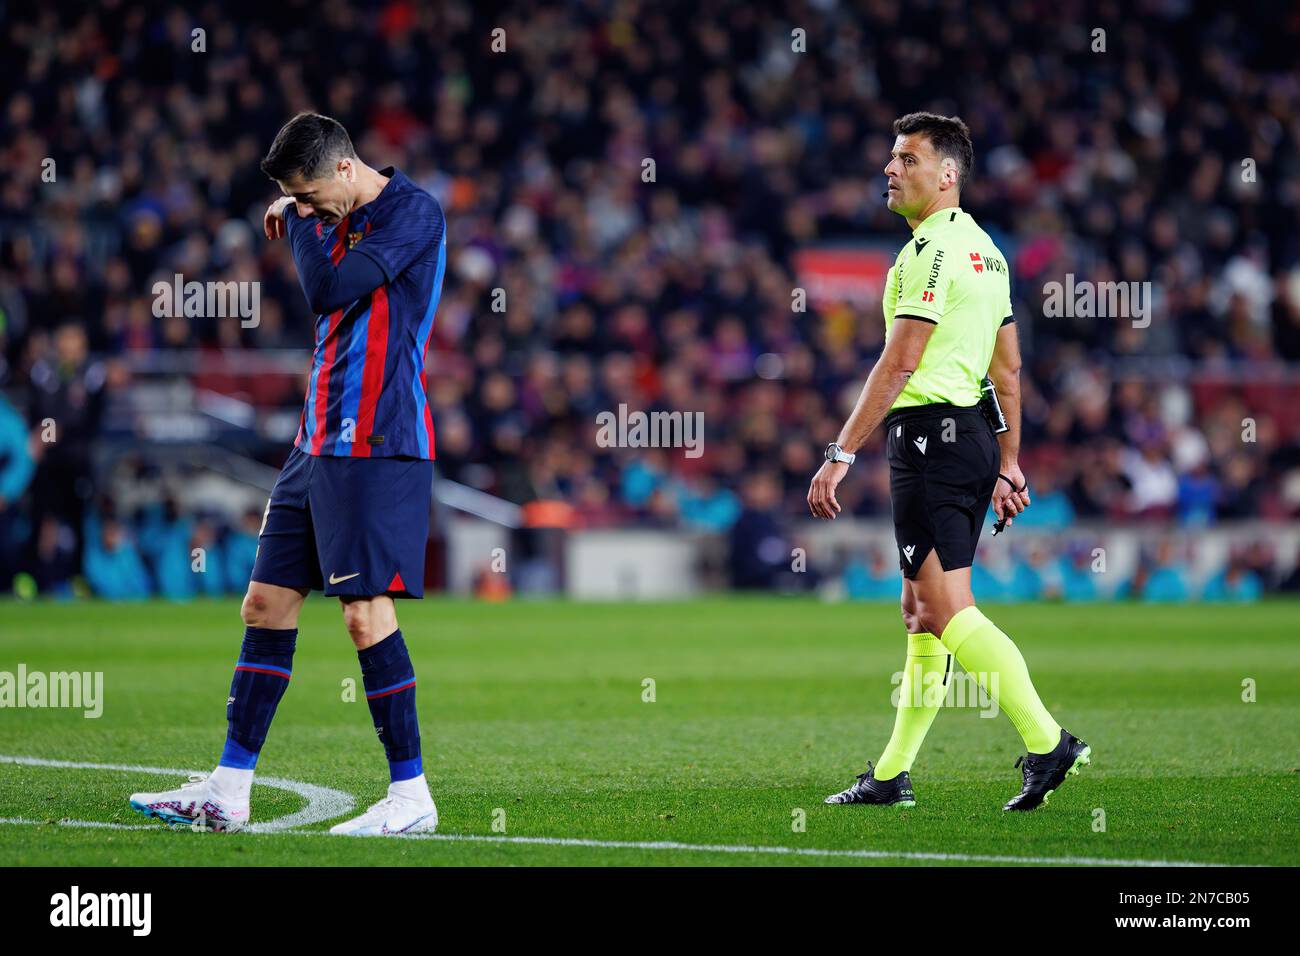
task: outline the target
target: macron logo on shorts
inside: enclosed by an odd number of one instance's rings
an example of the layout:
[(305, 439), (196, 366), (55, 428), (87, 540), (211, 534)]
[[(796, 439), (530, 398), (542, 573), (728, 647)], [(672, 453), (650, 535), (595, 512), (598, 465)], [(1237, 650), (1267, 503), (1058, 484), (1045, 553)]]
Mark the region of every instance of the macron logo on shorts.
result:
[(928, 436), (921, 436), (913, 440), (915, 444), (923, 455), (926, 453), (926, 449), (928, 442)]
[(912, 545), (902, 548), (902, 550), (905, 558), (910, 565), (912, 558), (916, 545)]

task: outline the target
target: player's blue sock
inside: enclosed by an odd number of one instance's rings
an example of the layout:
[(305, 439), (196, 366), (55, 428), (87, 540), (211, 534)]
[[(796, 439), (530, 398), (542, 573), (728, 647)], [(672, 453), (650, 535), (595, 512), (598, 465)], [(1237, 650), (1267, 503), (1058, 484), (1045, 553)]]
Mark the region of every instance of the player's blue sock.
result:
[(377, 732), (384, 746), (390, 768), (390, 779), (393, 783), (418, 777), (423, 773), (415, 695), (416, 677), (400, 628), (382, 641), (358, 652), (367, 700)]
[(279, 702), (288, 686), (298, 629), (272, 629), (248, 626), (246, 630), (233, 677), (227, 706), (228, 728), (227, 740), (218, 766), (250, 771), (254, 768)]

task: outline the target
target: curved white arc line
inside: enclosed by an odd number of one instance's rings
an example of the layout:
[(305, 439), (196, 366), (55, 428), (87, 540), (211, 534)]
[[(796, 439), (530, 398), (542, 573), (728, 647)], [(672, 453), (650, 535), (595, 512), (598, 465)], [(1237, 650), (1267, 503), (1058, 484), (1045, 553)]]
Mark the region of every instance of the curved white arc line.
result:
[[(296, 812), (268, 821), (250, 824), (246, 829), (255, 832), (275, 832), (321, 822), (345, 815), (354, 809), (355, 803), (351, 795), (338, 790), (279, 777), (258, 775), (254, 780), (259, 784), (294, 793), (308, 801), (306, 806)], [(0, 764), (10, 764), (71, 769), (90, 769), (184, 777), (201, 771), (122, 764), (71, 761), (0, 754)]]
[(348, 814), (354, 809), (355, 803), (351, 795), (339, 790), (278, 777), (257, 776), (254, 781), (260, 784), (297, 793), (308, 800), (308, 805), (296, 812), (268, 821), (252, 823), (244, 829), (253, 832), (275, 832), (293, 829), (325, 821)]

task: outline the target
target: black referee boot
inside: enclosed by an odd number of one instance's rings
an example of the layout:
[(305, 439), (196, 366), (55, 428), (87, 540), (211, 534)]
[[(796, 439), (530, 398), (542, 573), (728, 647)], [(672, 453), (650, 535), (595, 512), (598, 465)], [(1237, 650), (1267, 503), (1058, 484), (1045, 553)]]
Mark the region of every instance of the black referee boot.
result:
[(916, 803), (909, 775), (905, 770), (891, 780), (881, 781), (874, 779), (874, 765), (869, 761), (867, 772), (857, 775), (857, 781), (845, 791), (824, 798), (825, 804), (872, 804), (886, 806), (914, 807)]
[(1018, 759), (1015, 766), (1022, 769), (1023, 781), (1021, 791), (1004, 806), (1004, 811), (1030, 811), (1047, 803), (1050, 796), (1062, 783), (1067, 776), (1077, 775), (1081, 767), (1090, 764), (1091, 747), (1063, 729), (1059, 743), (1050, 754), (1029, 753)]

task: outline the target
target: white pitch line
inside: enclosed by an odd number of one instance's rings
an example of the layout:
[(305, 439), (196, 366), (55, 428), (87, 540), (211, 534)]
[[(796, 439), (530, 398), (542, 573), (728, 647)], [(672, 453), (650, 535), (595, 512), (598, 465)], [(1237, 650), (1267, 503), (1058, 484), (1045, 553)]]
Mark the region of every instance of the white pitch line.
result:
[(65, 819), (55, 821), (37, 820), (29, 818), (15, 817), (0, 817), (0, 825), (55, 825), (72, 828), (131, 830), (158, 829), (158, 824), (128, 824), (104, 821), (89, 821)]
[(457, 842), (477, 842), (622, 849), (806, 856), (885, 860), (906, 860), (974, 863), (1048, 864), (1074, 866), (1182, 867), (1218, 867), (1232, 865), (1205, 862), (1115, 859), (1084, 857), (1030, 857), (913, 851), (887, 851), (809, 848), (768, 845), (717, 845), (693, 844), (670, 841), (615, 841), (578, 838), (498, 836), (466, 834), (435, 834), (411, 834), (403, 839)]
[[(352, 796), (342, 791), (283, 778), (258, 775), (255, 780), (259, 784), (294, 793), (306, 799), (308, 804), (300, 810), (272, 820), (250, 825), (247, 829), (254, 832), (279, 832), (335, 818), (349, 813), (355, 806)], [(6, 763), (19, 765), (73, 769), (91, 769), (185, 777), (200, 771), (121, 764), (113, 764), (57, 760), (20, 756), (0, 755), (0, 764)]]
[[(654, 851), (701, 852), (883, 860), (905, 860), (934, 862), (1023, 864), (1075, 866), (1109, 866), (1154, 868), (1177, 867), (1220, 867), (1233, 865), (1206, 862), (1117, 859), (1082, 857), (1035, 857), (908, 851), (887, 851), (805, 848), (764, 845), (709, 845), (662, 841), (621, 841), (549, 837), (497, 836), (466, 834), (413, 834), (395, 839), (452, 842), (472, 842)], [(77, 828), (102, 828), (124, 830), (158, 830), (154, 824), (126, 824), (90, 821), (61, 820), (56, 825)], [(277, 836), (332, 836), (326, 830), (282, 830)], [(44, 825), (45, 821), (16, 817), (0, 819), (0, 825)]]
[[(908, 851), (829, 849), (765, 845), (713, 845), (660, 841), (620, 841), (577, 838), (509, 836), (465, 834), (412, 834), (400, 839), (452, 842), (470, 842), (637, 850), (781, 855), (880, 860), (1084, 866), (1173, 867), (1216, 867), (1233, 865), (1192, 861), (1139, 860), (1084, 857), (1041, 857)], [(341, 816), (353, 810), (355, 800), (345, 792), (283, 778), (258, 776), (257, 783), (293, 792), (309, 800), (307, 806), (295, 813), (247, 827), (249, 832), (301, 836), (332, 836), (326, 831), (297, 829)], [(177, 776), (186, 776), (194, 771), (132, 765), (80, 762), (0, 755), (0, 763), (75, 769), (95, 769)], [(127, 824), (66, 819), (57, 822), (59, 826), (129, 830), (158, 829), (155, 824)], [(45, 821), (17, 817), (0, 819), (0, 825), (43, 825)]]

